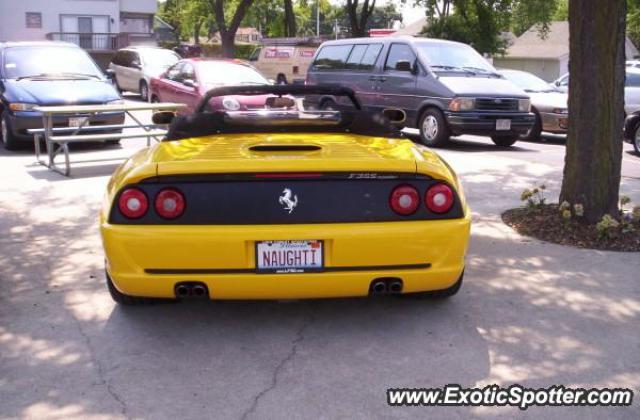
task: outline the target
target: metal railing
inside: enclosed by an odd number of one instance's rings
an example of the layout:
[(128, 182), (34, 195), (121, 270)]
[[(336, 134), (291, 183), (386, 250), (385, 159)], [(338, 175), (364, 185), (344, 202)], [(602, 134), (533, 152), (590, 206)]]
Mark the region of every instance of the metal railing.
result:
[(153, 39), (153, 34), (141, 33), (91, 33), (69, 32), (53, 32), (46, 35), (47, 39), (55, 41), (61, 41), (73, 43), (88, 51), (115, 51), (121, 48), (124, 48), (137, 43), (142, 43)]

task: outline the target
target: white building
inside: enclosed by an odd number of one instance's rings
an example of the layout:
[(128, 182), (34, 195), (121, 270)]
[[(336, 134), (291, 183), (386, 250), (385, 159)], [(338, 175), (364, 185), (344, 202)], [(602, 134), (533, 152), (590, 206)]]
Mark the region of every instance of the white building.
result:
[[(508, 48), (504, 56), (494, 56), (493, 65), (497, 67), (528, 71), (547, 81), (553, 81), (568, 72), (569, 50), (569, 26), (567, 21), (551, 22), (547, 38), (541, 39), (539, 27), (534, 26), (517, 38), (513, 42)], [(627, 36), (625, 47), (626, 59), (632, 59), (638, 55), (638, 51)]]
[(0, 41), (15, 41), (60, 40), (75, 43), (92, 52), (110, 52), (128, 45), (154, 43), (153, 32), (153, 21), (157, 8), (157, 0), (0, 0)]

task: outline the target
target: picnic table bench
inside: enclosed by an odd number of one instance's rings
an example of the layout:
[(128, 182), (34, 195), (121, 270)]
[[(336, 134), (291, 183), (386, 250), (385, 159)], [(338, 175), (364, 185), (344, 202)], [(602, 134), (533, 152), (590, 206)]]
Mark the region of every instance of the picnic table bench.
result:
[[(144, 123), (131, 112), (148, 110), (155, 111), (175, 111), (184, 107), (184, 104), (170, 103), (125, 103), (124, 104), (92, 105), (48, 106), (35, 107), (35, 110), (42, 113), (43, 123), (43, 128), (27, 130), (34, 136), (34, 146), (37, 163), (41, 164), (58, 173), (69, 176), (70, 172), (69, 143), (80, 142), (104, 142), (135, 138), (146, 138), (148, 147), (152, 138), (158, 141), (166, 134), (166, 125)], [(132, 120), (135, 124), (101, 125), (90, 125), (92, 118), (103, 113), (113, 113), (122, 112)], [(60, 116), (67, 117), (71, 120), (78, 121), (77, 126), (59, 127), (53, 127), (53, 119)], [(64, 153), (65, 165), (64, 170), (55, 165), (55, 159), (60, 153)], [(45, 142), (47, 157), (46, 162), (40, 158), (41, 152), (40, 142), (43, 138)], [(140, 131), (123, 133), (125, 129), (137, 129)]]

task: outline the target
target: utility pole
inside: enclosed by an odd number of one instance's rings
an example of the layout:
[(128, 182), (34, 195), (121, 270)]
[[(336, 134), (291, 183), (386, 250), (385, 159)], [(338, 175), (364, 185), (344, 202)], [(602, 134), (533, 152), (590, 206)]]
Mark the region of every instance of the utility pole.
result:
[(317, 0), (316, 3), (316, 37), (319, 38), (320, 36), (320, 0)]

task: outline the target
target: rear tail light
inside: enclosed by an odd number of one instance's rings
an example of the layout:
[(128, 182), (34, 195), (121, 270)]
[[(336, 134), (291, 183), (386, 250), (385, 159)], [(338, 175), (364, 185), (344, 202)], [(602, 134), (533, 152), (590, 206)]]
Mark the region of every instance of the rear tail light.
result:
[(430, 187), (425, 194), (425, 204), (429, 210), (435, 213), (445, 213), (450, 210), (454, 203), (454, 195), (452, 189), (448, 186), (441, 183), (437, 183)]
[(155, 201), (155, 211), (162, 217), (168, 219), (174, 219), (182, 215), (185, 209), (185, 200), (183, 194), (179, 191), (175, 189), (164, 189), (157, 194)]
[(400, 215), (412, 215), (417, 209), (420, 202), (420, 197), (417, 189), (409, 185), (402, 185), (395, 188), (392, 192), (389, 200), (390, 206), (393, 210), (395, 212)]
[(129, 188), (121, 193), (118, 203), (120, 212), (126, 217), (132, 219), (136, 219), (144, 216), (148, 209), (148, 198), (142, 190), (135, 188)]

